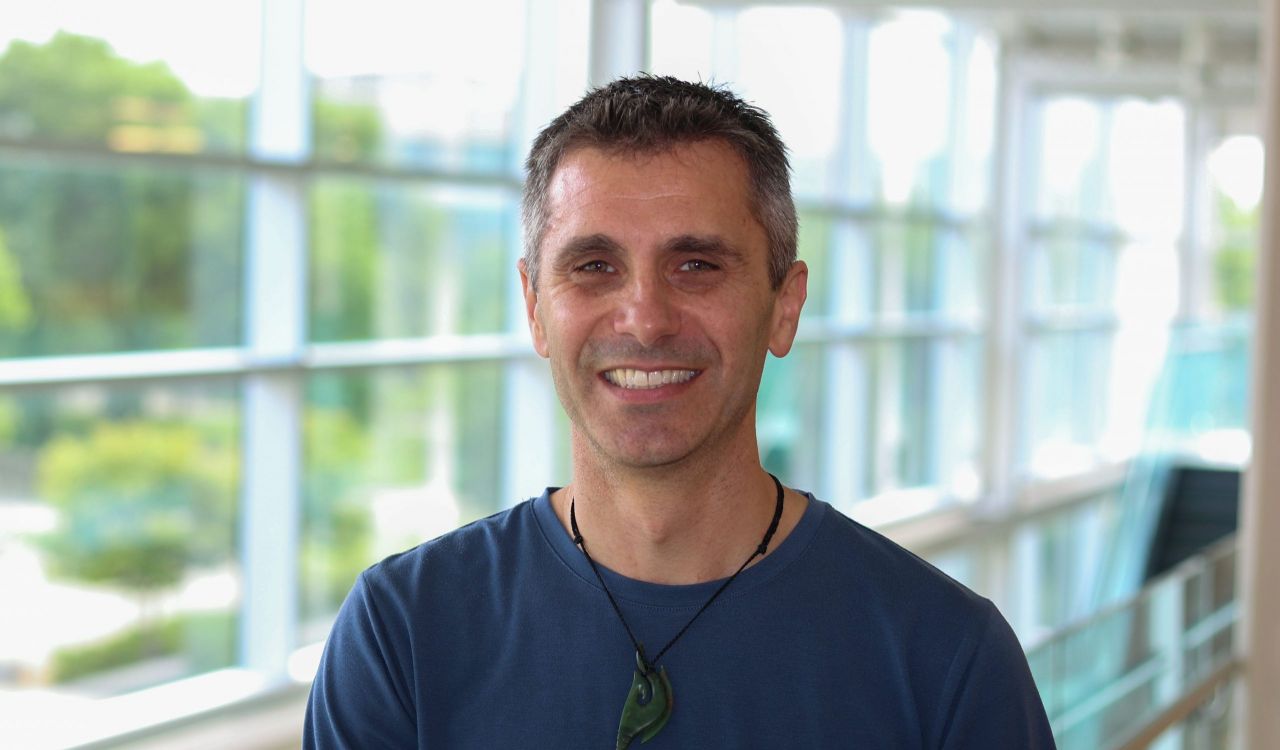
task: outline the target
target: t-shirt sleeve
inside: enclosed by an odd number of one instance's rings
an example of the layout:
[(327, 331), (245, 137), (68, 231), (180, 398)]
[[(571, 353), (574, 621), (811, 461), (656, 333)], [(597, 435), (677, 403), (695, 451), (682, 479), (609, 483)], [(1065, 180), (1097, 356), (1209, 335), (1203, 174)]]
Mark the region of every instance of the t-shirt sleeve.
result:
[(359, 578), (341, 608), (326, 644), (309, 697), (304, 727), (303, 748), (319, 750), (361, 748), (405, 748), (418, 746), (412, 696), (403, 660), (408, 658), (408, 649), (397, 629), (382, 620), (366, 570)]
[(948, 716), (944, 716), (942, 748), (946, 750), (965, 750), (971, 748), (1017, 748), (1029, 750), (1052, 749), (1056, 747), (1040, 696), (1032, 676), (1024, 653), (1013, 631), (993, 605), (988, 604), (989, 611), (985, 625), (967, 658), (959, 654), (947, 680), (955, 686)]

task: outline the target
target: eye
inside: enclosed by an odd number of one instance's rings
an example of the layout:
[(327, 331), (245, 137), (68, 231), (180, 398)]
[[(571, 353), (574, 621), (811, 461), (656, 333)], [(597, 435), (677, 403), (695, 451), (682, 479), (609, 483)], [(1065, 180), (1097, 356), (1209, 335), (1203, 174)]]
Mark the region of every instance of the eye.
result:
[(596, 273), (612, 273), (615, 269), (609, 264), (600, 260), (592, 260), (577, 267), (574, 271), (593, 274)]
[(702, 272), (718, 270), (719, 267), (709, 261), (698, 259), (692, 259), (680, 265), (679, 270), (684, 271)]

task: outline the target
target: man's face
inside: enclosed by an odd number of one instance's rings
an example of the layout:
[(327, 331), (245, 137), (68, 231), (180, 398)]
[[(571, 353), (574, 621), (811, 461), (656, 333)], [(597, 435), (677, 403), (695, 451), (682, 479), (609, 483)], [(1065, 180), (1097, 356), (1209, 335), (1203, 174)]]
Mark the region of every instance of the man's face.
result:
[(548, 187), (548, 224), (541, 245), (541, 270), (536, 291), (521, 266), (527, 312), (536, 351), (549, 359), (558, 394), (577, 432), (605, 462), (634, 468), (667, 465), (699, 456), (730, 455), (734, 448), (754, 448), (754, 405), (766, 351), (782, 356), (789, 350), (805, 295), (807, 270), (798, 262), (776, 293), (768, 280), (766, 233), (750, 212), (747, 169), (741, 158), (721, 141), (705, 141), (654, 154), (614, 155), (588, 147), (564, 156)]

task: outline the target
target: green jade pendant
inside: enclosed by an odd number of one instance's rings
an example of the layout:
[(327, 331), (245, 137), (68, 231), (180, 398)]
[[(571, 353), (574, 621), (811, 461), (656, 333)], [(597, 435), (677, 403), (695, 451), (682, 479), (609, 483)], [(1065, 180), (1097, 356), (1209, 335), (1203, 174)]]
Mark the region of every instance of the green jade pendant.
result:
[(671, 686), (664, 667), (655, 669), (646, 662), (641, 651), (636, 652), (637, 667), (633, 674), (632, 684), (622, 711), (615, 750), (625, 750), (637, 736), (643, 743), (653, 738), (667, 723), (673, 709), (673, 698)]

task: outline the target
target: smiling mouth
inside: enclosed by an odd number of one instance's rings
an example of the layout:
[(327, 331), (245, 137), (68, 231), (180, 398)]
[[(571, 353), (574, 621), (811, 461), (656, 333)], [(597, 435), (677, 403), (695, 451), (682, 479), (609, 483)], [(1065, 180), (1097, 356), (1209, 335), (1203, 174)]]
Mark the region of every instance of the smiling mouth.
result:
[(699, 371), (680, 369), (647, 371), (627, 368), (620, 368), (605, 371), (601, 374), (609, 383), (624, 389), (654, 389), (666, 385), (686, 383), (693, 379)]

